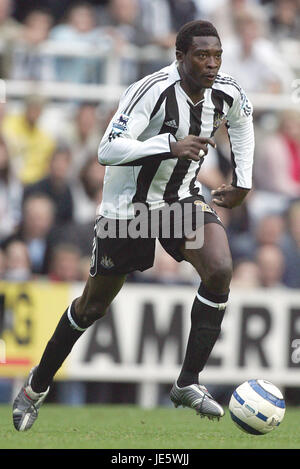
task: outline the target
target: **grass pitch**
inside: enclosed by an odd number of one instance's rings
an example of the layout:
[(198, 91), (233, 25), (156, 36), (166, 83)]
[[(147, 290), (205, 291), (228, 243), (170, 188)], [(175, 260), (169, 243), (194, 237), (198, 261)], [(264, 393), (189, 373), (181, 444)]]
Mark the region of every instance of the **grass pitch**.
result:
[(218, 423), (199, 418), (194, 411), (187, 409), (159, 408), (152, 410), (147, 410), (132, 406), (112, 406), (90, 405), (83, 407), (71, 407), (48, 404), (41, 408), (39, 417), (33, 428), (29, 432), (19, 433), (13, 428), (11, 412), (11, 407), (4, 405), (0, 406), (0, 449), (7, 449), (183, 449), (300, 449), (300, 433), (299, 429), (300, 415), (300, 408), (288, 408), (284, 419), (279, 428), (266, 435), (260, 436), (254, 436), (243, 433), (232, 423), (228, 410), (223, 418)]

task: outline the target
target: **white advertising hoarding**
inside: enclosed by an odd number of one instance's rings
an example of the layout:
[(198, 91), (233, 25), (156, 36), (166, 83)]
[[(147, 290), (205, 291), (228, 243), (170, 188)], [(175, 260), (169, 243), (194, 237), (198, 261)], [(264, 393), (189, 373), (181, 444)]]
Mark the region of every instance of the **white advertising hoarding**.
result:
[[(115, 299), (108, 314), (93, 325), (80, 339), (74, 347), (67, 363), (67, 373), (70, 379), (111, 381), (169, 383), (177, 377), (183, 360), (190, 326), (190, 313), (195, 294), (195, 288), (191, 287), (126, 284)], [(250, 378), (263, 378), (282, 385), (300, 386), (300, 291), (281, 289), (260, 289), (258, 290), (231, 290), (230, 300), (223, 323), (221, 335), (202, 374), (204, 383), (227, 384), (239, 383)], [(81, 294), (81, 286), (76, 285), (72, 291), (72, 299)]]

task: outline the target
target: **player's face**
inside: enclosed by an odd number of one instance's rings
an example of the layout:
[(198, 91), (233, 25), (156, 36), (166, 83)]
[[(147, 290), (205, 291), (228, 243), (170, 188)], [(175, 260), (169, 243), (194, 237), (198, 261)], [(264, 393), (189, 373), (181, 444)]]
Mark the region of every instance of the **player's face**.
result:
[(222, 50), (220, 42), (217, 37), (211, 36), (199, 37), (193, 37), (193, 41), (186, 54), (180, 51), (176, 51), (176, 56), (179, 63), (182, 79), (193, 89), (211, 88), (213, 84), (222, 62)]

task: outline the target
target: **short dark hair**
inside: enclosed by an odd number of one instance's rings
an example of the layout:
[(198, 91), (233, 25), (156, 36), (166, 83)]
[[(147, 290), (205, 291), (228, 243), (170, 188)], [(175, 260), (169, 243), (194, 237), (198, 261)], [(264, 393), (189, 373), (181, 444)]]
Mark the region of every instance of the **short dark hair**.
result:
[(187, 23), (181, 27), (177, 35), (176, 40), (176, 49), (186, 54), (191, 45), (193, 37), (198, 36), (214, 36), (218, 38), (221, 43), (219, 35), (216, 29), (213, 24), (207, 21), (200, 20), (196, 20)]

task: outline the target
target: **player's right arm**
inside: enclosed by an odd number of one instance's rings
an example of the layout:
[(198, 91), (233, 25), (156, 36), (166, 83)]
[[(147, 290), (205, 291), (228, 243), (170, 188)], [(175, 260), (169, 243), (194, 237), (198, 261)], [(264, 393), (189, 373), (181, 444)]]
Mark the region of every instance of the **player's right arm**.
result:
[(226, 86), (230, 89), (233, 96), (233, 102), (227, 114), (227, 126), (231, 149), (231, 156), (233, 164), (233, 179), (231, 184), (227, 185), (224, 184), (212, 192), (213, 199), (211, 200), (218, 206), (231, 209), (238, 206), (242, 203), (252, 187), (252, 174), (254, 150), (254, 133), (252, 113), (253, 109), (251, 104), (242, 88), (232, 78), (226, 79), (225, 77)]
[[(198, 161), (207, 153), (207, 144), (215, 145), (211, 139), (202, 138), (190, 135), (179, 141), (176, 138), (173, 134), (169, 133), (158, 134), (142, 141), (137, 139), (147, 128), (151, 120), (154, 108), (161, 94), (162, 88), (154, 84), (145, 94), (142, 90), (138, 94), (133, 86), (129, 97), (125, 95), (121, 100), (118, 110), (112, 119), (100, 143), (98, 151), (98, 159), (101, 165), (110, 166), (134, 166), (141, 165), (153, 158), (168, 159), (172, 158), (187, 159)], [(201, 149), (202, 155), (198, 156)]]
[(162, 89), (157, 82), (148, 89), (146, 93), (143, 93), (143, 81), (141, 86), (133, 86), (130, 91), (121, 98), (119, 107), (117, 111), (109, 124), (105, 133), (100, 143), (98, 151), (98, 159), (101, 165), (110, 166), (129, 166), (141, 165), (152, 157), (159, 157), (162, 159), (174, 158), (170, 146), (171, 142), (176, 142), (176, 138), (170, 133), (159, 134), (143, 141), (137, 139), (146, 130), (149, 125), (154, 107), (160, 95)]

